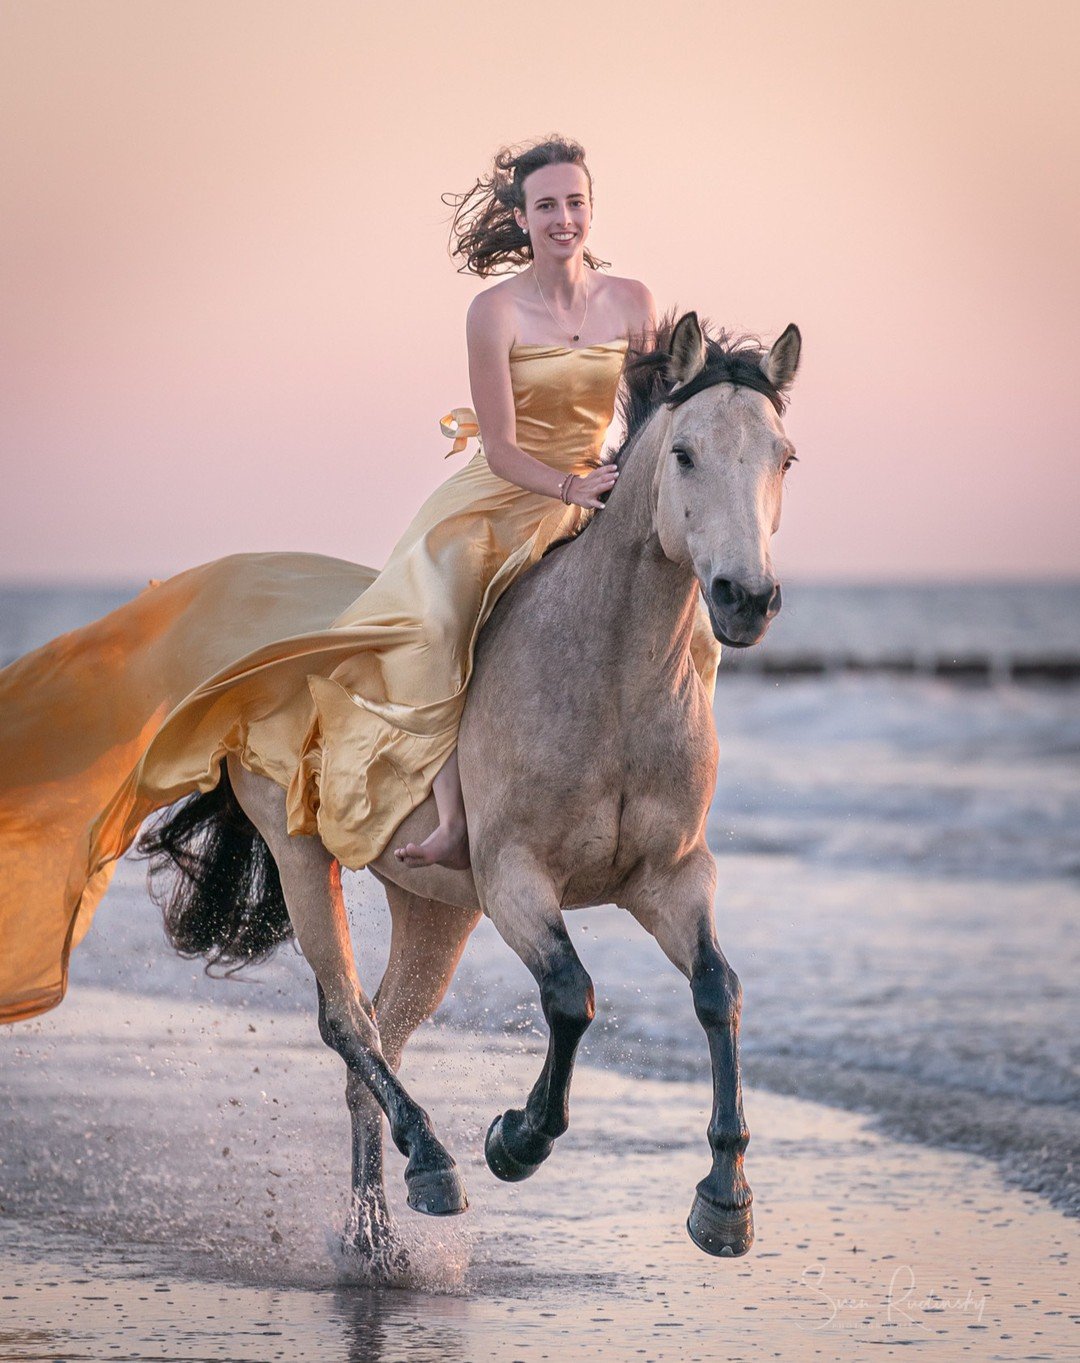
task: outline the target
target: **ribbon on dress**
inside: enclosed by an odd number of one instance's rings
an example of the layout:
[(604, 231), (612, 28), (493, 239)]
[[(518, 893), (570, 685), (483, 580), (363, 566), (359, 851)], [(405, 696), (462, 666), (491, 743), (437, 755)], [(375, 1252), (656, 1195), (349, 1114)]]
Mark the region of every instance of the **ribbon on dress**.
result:
[(459, 453), (465, 449), (470, 438), (480, 438), (480, 430), (475, 413), (470, 407), (457, 407), (440, 419), (440, 428), (443, 434), (454, 441), (453, 447), (443, 458), (448, 458)]

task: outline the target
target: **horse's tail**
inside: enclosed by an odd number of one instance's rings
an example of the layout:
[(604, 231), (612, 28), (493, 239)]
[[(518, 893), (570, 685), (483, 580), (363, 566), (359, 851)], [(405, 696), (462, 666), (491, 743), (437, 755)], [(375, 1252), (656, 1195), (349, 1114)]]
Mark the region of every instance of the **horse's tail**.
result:
[(247, 964), (268, 959), (279, 944), (293, 935), (277, 868), (266, 841), (240, 807), (223, 763), (218, 784), (209, 792), (196, 794), (175, 805), (140, 835), (135, 852), (150, 861), (148, 876), (151, 898), (162, 909), (166, 936), (182, 957), (207, 957), (207, 974), (213, 966), (223, 966), (227, 975)]

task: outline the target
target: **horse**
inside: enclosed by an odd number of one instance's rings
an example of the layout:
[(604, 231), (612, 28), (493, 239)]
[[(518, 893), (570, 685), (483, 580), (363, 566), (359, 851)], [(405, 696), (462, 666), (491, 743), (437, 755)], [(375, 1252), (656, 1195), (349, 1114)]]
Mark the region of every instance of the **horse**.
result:
[[(563, 911), (610, 902), (630, 911), (687, 979), (712, 1060), (711, 1167), (696, 1189), (686, 1228), (696, 1246), (716, 1257), (745, 1255), (753, 1241), (752, 1194), (743, 1169), (749, 1134), (743, 1112), (739, 1058), (741, 983), (718, 946), (714, 917), (717, 870), (703, 831), (716, 780), (718, 747), (709, 691), (691, 654), (703, 610), (718, 644), (742, 649), (759, 641), (782, 605), (769, 542), (779, 523), (784, 475), (795, 456), (781, 420), (802, 349), (799, 329), (791, 323), (770, 347), (713, 333), (689, 312), (663, 321), (655, 348), (628, 361), (622, 400), (627, 434), (616, 456), (621, 474), (605, 505), (574, 537), (552, 549), (500, 597), (478, 640), (457, 746), (473, 858), (471, 870), (405, 867), (387, 850), (368, 867), (384, 886), (393, 922), (389, 962), (373, 1000), (364, 993), (357, 974), (338, 865), (316, 837), (287, 835), (284, 790), (228, 755), (217, 789), (193, 797), (179, 813), (184, 838), (213, 838), (186, 866), (205, 881), (227, 875), (227, 894), (238, 895), (237, 866), (247, 866), (244, 934), (218, 922), (201, 936), (183, 921), (207, 902), (178, 890), (167, 920), (177, 947), (212, 944), (216, 959), (239, 965), (293, 934), (315, 975), (320, 1035), (344, 1060), (352, 1137), (351, 1202), (343, 1241), (371, 1266), (390, 1265), (396, 1252), (383, 1175), (383, 1115), (406, 1164), (407, 1203), (415, 1211), (442, 1217), (466, 1211), (468, 1198), (454, 1160), (396, 1073), (407, 1038), (438, 1006), (482, 912), (536, 979), (549, 1036), (543, 1069), (523, 1105), (496, 1115), (486, 1135), (485, 1158), (494, 1176), (512, 1182), (533, 1176), (567, 1129), (574, 1054), (595, 1013), (593, 984), (571, 943)], [(404, 820), (389, 847), (427, 836), (437, 818), (431, 797)], [(140, 843), (155, 875), (169, 859), (169, 838), (151, 830)]]

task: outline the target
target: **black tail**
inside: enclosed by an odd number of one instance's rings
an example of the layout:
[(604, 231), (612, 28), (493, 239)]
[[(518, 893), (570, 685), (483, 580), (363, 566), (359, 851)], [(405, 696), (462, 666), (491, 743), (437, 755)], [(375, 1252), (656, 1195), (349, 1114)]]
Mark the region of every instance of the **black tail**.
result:
[(243, 811), (235, 795), (223, 763), (218, 786), (206, 793), (198, 793), (175, 805), (140, 835), (135, 854), (150, 860), (148, 877), (151, 897), (163, 911), (165, 934), (182, 957), (207, 957), (207, 973), (220, 964), (228, 975), (244, 965), (268, 959), (279, 944), (293, 936), (278, 872), (267, 843)]

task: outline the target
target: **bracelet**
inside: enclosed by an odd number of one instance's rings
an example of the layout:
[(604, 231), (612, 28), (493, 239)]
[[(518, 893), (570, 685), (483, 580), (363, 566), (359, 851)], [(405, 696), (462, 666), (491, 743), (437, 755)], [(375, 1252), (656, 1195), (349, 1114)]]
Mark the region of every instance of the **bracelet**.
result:
[(559, 496), (561, 501), (565, 504), (569, 505), (569, 496), (574, 480), (579, 476), (573, 473), (568, 473), (561, 481), (559, 485)]

